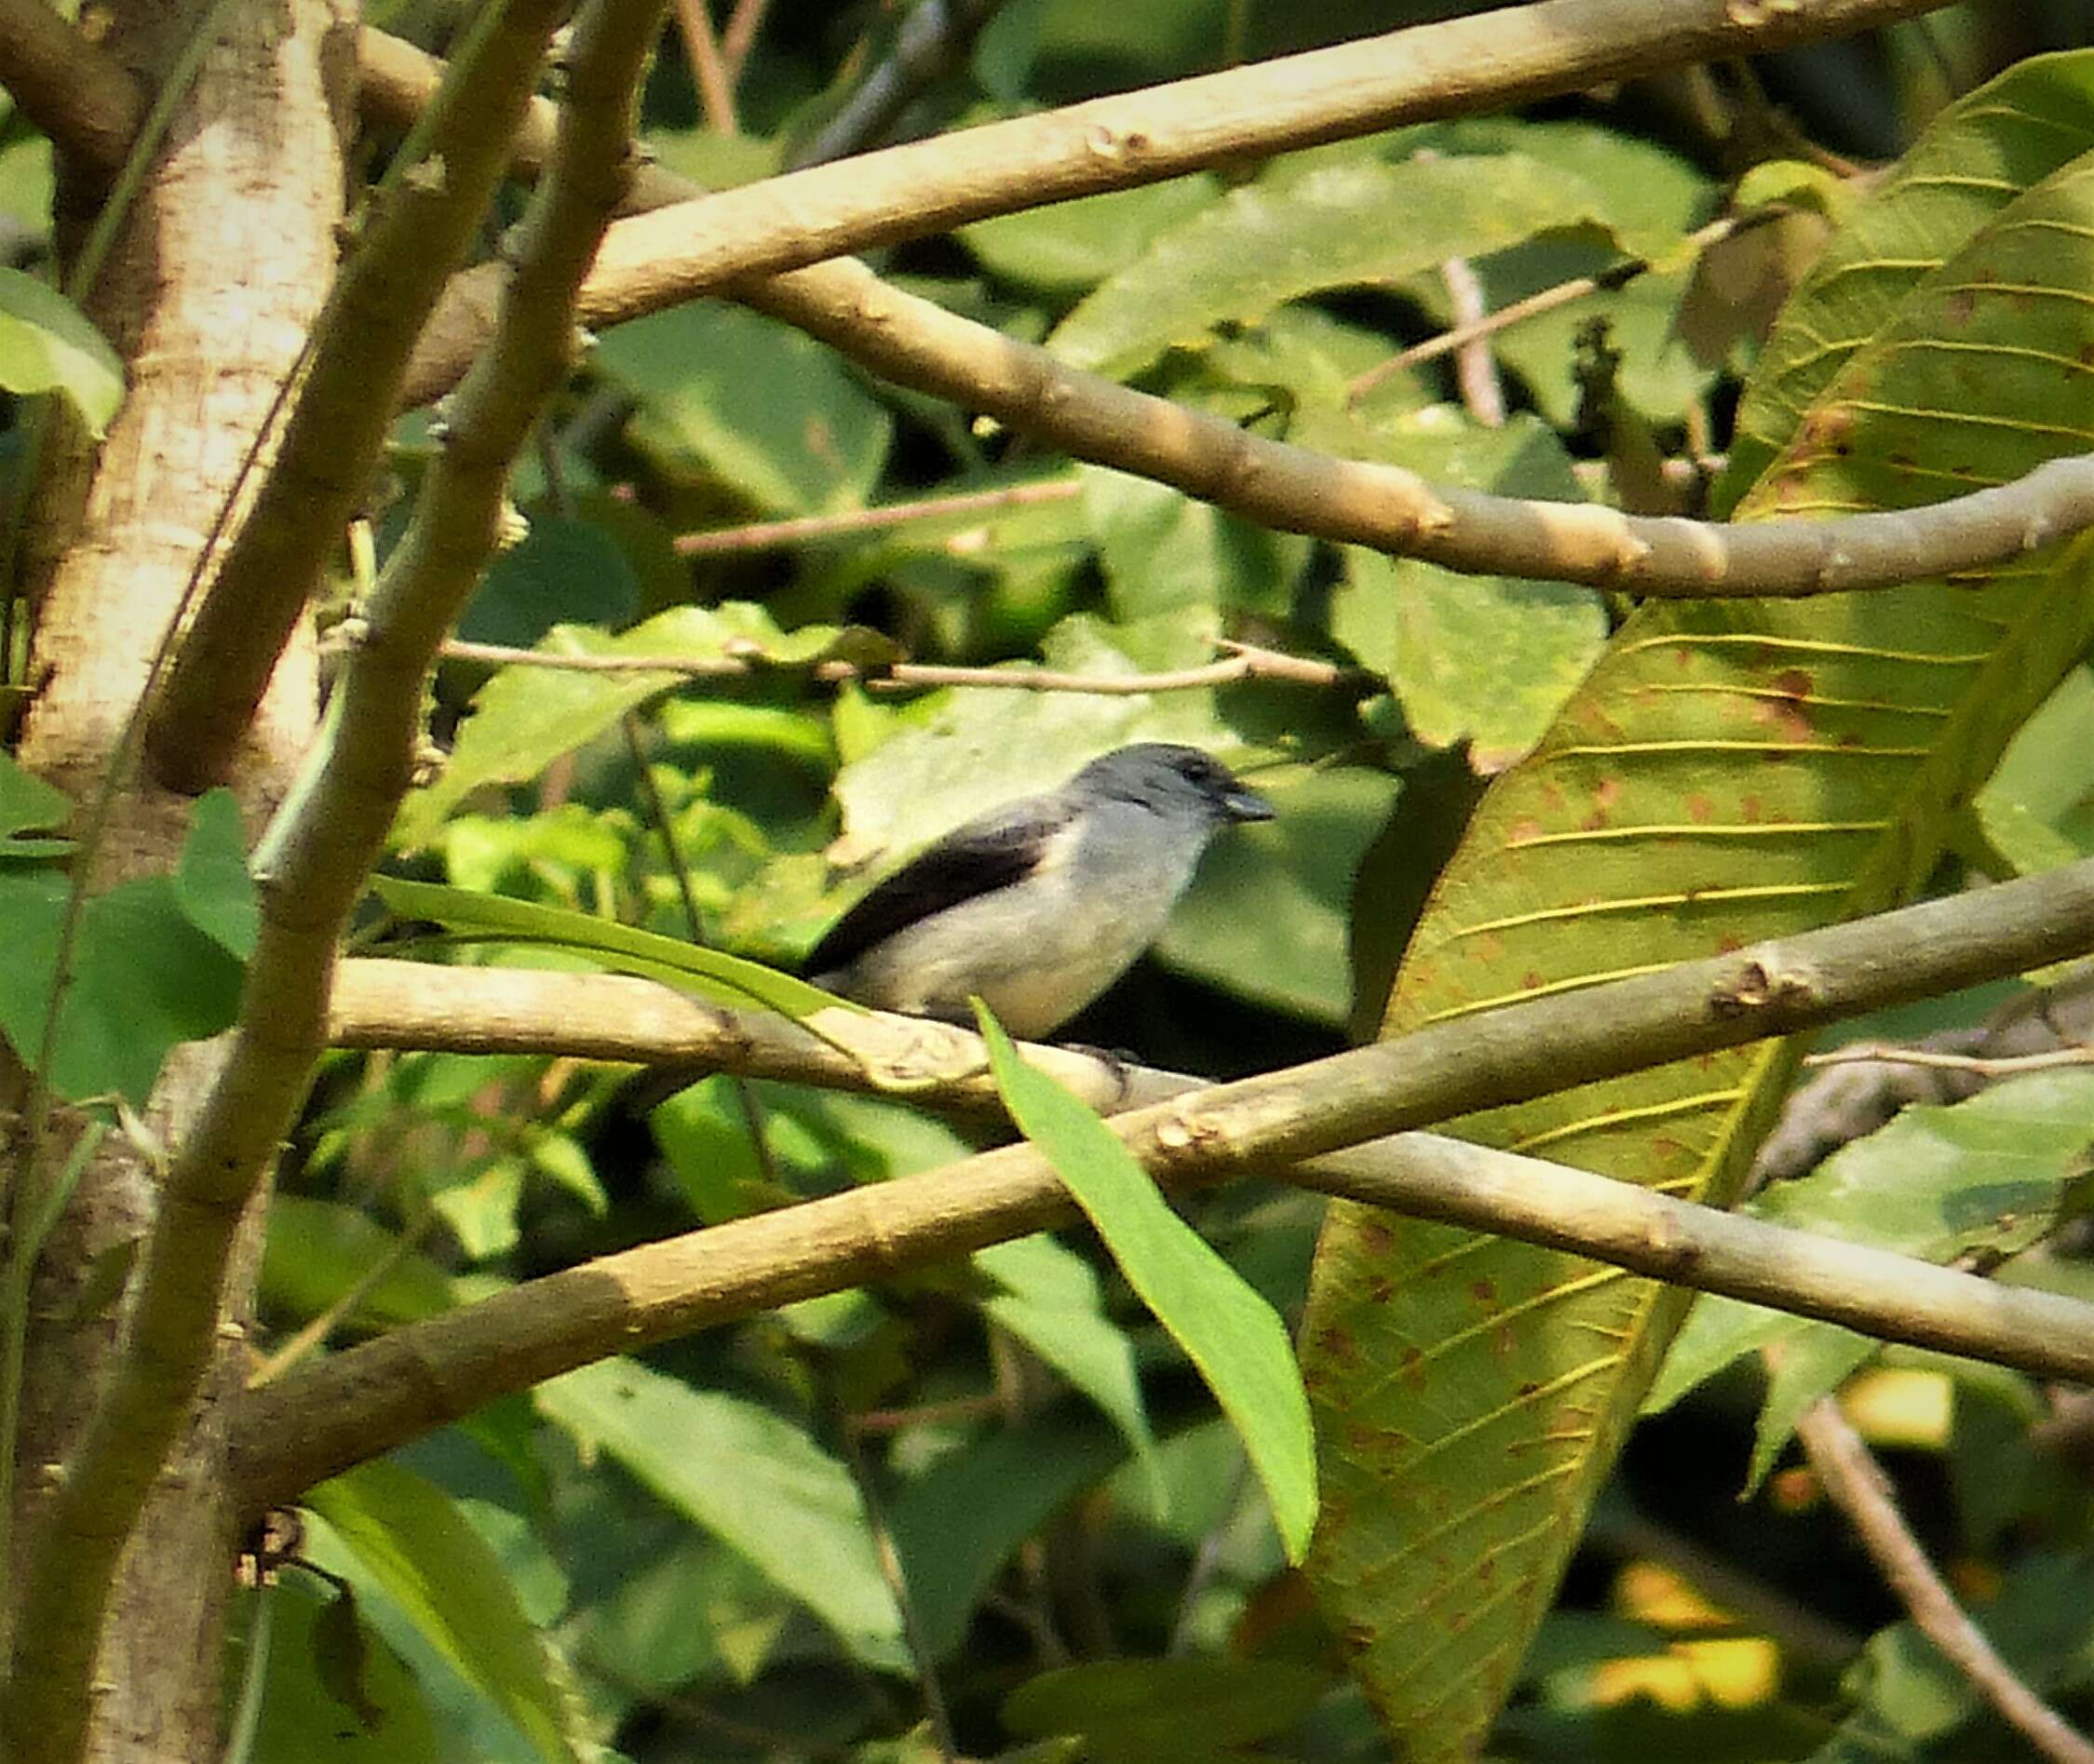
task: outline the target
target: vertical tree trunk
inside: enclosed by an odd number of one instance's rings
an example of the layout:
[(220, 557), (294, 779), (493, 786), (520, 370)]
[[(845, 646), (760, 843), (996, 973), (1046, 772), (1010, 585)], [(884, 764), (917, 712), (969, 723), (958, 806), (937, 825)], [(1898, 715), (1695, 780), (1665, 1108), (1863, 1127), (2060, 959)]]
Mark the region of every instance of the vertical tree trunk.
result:
[[(99, 450), (74, 433), (50, 441), (23, 555), (36, 616), (31, 679), (37, 688), (20, 749), (23, 762), (84, 803), (108, 774), (160, 636), (324, 297), (335, 258), (355, 44), (343, 0), (237, 0), (128, 214), (88, 307), (128, 363), (128, 397)], [(119, 1572), (94, 1689), (88, 1754), (96, 1760), (204, 1760), (216, 1756), (220, 1638), (229, 1600), (232, 1542), (223, 1489), (223, 1397), (245, 1374), (245, 1347), (237, 1326), (251, 1299), (255, 1232), (225, 1295), (220, 1352), (190, 1429), (155, 1489)], [(71, 1299), (95, 1261), (149, 1231), (155, 1205), (152, 1165), (113, 1135), (47, 1252), (34, 1291), (21, 1434), (15, 1560), (100, 1392), (125, 1324), (122, 1303), (82, 1318)], [(314, 725), (316, 675), (309, 643), (288, 655), (233, 782), (253, 833), (282, 793)], [(94, 872), (97, 885), (169, 866), (185, 827), (188, 804), (135, 774), (123, 785)], [(115, 0), (106, 9), (106, 45), (151, 92), (162, 86), (198, 10), (153, 0)], [(157, 1088), (148, 1124), (160, 1144), (176, 1144), (216, 1062), (210, 1045), (179, 1048)], [(61, 239), (77, 241), (90, 199), (61, 178)]]

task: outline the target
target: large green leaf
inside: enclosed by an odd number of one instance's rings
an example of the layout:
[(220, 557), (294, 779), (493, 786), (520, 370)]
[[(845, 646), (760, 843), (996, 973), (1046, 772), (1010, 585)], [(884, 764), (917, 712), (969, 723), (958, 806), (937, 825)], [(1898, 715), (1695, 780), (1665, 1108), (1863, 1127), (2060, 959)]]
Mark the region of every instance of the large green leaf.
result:
[(2002, 208), (2084, 151), (2094, 131), (2094, 52), (2075, 51), (2024, 60), (1947, 110), (1847, 222), (1806, 275), (1770, 336), (1740, 407), (1722, 488), (1727, 502), (1745, 492), (1784, 446), (1802, 416), (1856, 351), (1887, 323), (1922, 277)]
[(415, 1636), (478, 1693), (499, 1707), (525, 1738), (536, 1757), (562, 1764), (576, 1757), (562, 1696), (549, 1674), (545, 1651), (499, 1559), (447, 1494), (436, 1485), (392, 1463), (376, 1460), (311, 1489), (305, 1502), (327, 1528), (315, 1528), (304, 1546), (317, 1564), (345, 1578), (410, 1623)]
[(881, 1572), (858, 1494), (847, 1470), (787, 1419), (744, 1399), (690, 1386), (629, 1360), (611, 1360), (581, 1368), (540, 1386), (535, 1398), (542, 1413), (574, 1435), (586, 1451), (601, 1449), (615, 1457), (662, 1501), (730, 1546), (828, 1623), (858, 1660), (887, 1670), (906, 1669), (899, 1616)]
[(1352, 153), (1294, 177), (1245, 186), (1157, 239), (1146, 254), (1092, 291), (1048, 339), (1057, 354), (1079, 366), (1116, 376), (1136, 374), (1169, 347), (1202, 345), (1219, 323), (1253, 323), (1285, 302), (1331, 289), (1384, 282), (1438, 265), (1451, 257), (1473, 257), (1597, 213), (1597, 195), (1579, 174), (1520, 154), (1418, 158), (1394, 165)]
[[(1979, 581), (1798, 602), (1659, 604), (1636, 613), (1533, 757), (1498, 780), (1409, 948), (1386, 1025), (1392, 1030), (1654, 967), (1878, 908), (1916, 889), (1939, 853), (1951, 806), (1980, 783), (2015, 728), (2082, 650), (2094, 625), (2084, 542)], [(1327, 1227), (1304, 1327), (1304, 1366), (1325, 1443), (1326, 1517), (1310, 1567), (1330, 1618), (1352, 1644), (1370, 1696), (1418, 1760), (1470, 1757), (1494, 1717), (1684, 1303), (1680, 1295), (1610, 1268), (1464, 1232), (1341, 1206)], [(1742, 509), (1743, 517), (1915, 505), (1959, 488), (2009, 479), (2088, 439), (2083, 365), (2094, 349), (2094, 159), (2079, 158), (1989, 216), (1975, 236), (1919, 238), (1940, 266), (1912, 284), (1893, 320), (1846, 358)], [(1645, 1072), (1463, 1122), (1465, 1135), (1720, 1204), (1731, 1195), (1787, 1082), (1790, 1050), (1763, 1044)]]

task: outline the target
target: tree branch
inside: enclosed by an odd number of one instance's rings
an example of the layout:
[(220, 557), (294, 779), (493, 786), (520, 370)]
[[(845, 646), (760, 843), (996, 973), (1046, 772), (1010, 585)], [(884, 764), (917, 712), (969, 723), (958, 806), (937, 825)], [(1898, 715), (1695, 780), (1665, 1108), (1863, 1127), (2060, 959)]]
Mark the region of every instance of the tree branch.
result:
[(745, 678), (756, 673), (798, 674), (826, 683), (856, 681), (873, 693), (912, 692), (940, 686), (1117, 695), (1204, 689), (1248, 680), (1270, 680), (1369, 695), (1386, 690), (1386, 681), (1367, 670), (1223, 640), (1217, 645), (1226, 653), (1215, 662), (1166, 672), (1123, 675), (1064, 672), (1024, 667), (984, 667), (897, 661), (879, 666), (831, 659), (802, 667), (775, 661), (754, 648), (749, 653), (696, 657), (565, 653), (453, 639), (440, 647), (444, 658), (501, 666), (607, 674), (658, 673), (691, 678)]
[[(461, 390), (453, 439), (430, 470), (414, 520), (371, 599), (369, 641), (349, 661), (312, 772), (293, 793), (254, 859), (262, 892), (262, 929), (227, 1055), (168, 1172), (131, 1314), (127, 1350), (50, 1508), (24, 1577), (9, 1692), (17, 1716), (31, 1722), (35, 1700), (77, 1695), (96, 1645), (114, 1564), (191, 1401), (212, 1344), (220, 1287), (237, 1223), (304, 1094), (322, 1041), (327, 989), (342, 928), (407, 783), (424, 679), (439, 640), (492, 549), (507, 469), (568, 357), (573, 295), (624, 182), (631, 99), (659, 12), (651, 7), (595, 0), (576, 34), (560, 147), (523, 226), (512, 298), (489, 350)], [(461, 128), (458, 161), (434, 161), (430, 183), (461, 202), (476, 184), (487, 195), (560, 10), (556, 0), (507, 0), (460, 85), (484, 101), (485, 114), (470, 119), (494, 144)], [(439, 200), (432, 224), (457, 221)]]
[(2094, 1764), (2094, 1744), (2070, 1726), (2011, 1667), (1957, 1602), (1906, 1525), (1882, 1468), (1831, 1398), (1821, 1397), (1800, 1415), (1795, 1428), (1813, 1469), (1831, 1498), (1853, 1524), (1868, 1552), (1917, 1627), (1984, 1700), (2044, 1757), (2057, 1764)]
[(0, 82), (27, 118), (48, 136), (59, 154), (106, 174), (120, 168), (146, 109), (145, 98), (124, 67), (100, 45), (88, 39), (47, 0), (0, 0)]
[[(2020, 480), (1927, 506), (1828, 519), (1790, 518), (1734, 526), (1629, 515), (1599, 505), (1529, 501), (1435, 486), (1400, 467), (1333, 457), (1247, 433), (1229, 423), (1066, 366), (1054, 357), (885, 284), (857, 260), (841, 259), (788, 274), (733, 281), (736, 297), (813, 335), (892, 382), (995, 417), (1013, 430), (1076, 455), (1151, 478), (1272, 528), (1423, 559), (1457, 572), (1587, 583), (1643, 597), (1796, 597), (1882, 587), (1998, 566), (2094, 523), (2094, 454), (2051, 461)], [(625, 249), (652, 214), (615, 228), (581, 297), (585, 322), (597, 327), (642, 315), (792, 256), (763, 233), (730, 231), (764, 225), (755, 193), (825, 175), (819, 169), (677, 206), (679, 216), (709, 215), (705, 263), (682, 279)], [(410, 397), (436, 397), (482, 333), (483, 271), (462, 276), (432, 320), (410, 377)], [(1458, 82), (1462, 100), (1481, 107), (1528, 91), (1493, 58)], [(1374, 40), (1431, 38), (1410, 77), (1421, 82), (1446, 51), (1433, 33), (1479, 29), (1485, 21), (1466, 19)], [(1456, 101), (1428, 84), (1412, 100), (1418, 114), (1440, 114)], [(387, 104), (408, 95), (403, 58), (388, 50)], [(1012, 124), (888, 151), (945, 150)], [(781, 236), (823, 225), (794, 204), (790, 225), (767, 223)], [(1530, 14), (1592, 6), (1595, 0), (1547, 0)], [(519, 170), (528, 170), (533, 130), (519, 140)], [(1500, 10), (1487, 22), (1505, 30), (1522, 14)], [(675, 181), (657, 172), (646, 194), (666, 194)], [(842, 172), (885, 161), (885, 154), (851, 160)], [(734, 197), (750, 211), (709, 209)], [(1823, 8), (1807, 16), (1821, 25), (1835, 14)]]
[[(1899, 1337), (2030, 1364), (2094, 1375), (2094, 1309), (2039, 1292), (2003, 1288), (1882, 1252), (1832, 1245), (1566, 1168), (1529, 1186), (1537, 1165), (1479, 1147), (1395, 1142), (1326, 1157), (1374, 1138), (1641, 1067), (1800, 1030), (1884, 1004), (1960, 987), (2094, 947), (2094, 860), (2065, 869), (1647, 975), (1449, 1019), (1405, 1036), (1276, 1073), (1151, 1101), (1133, 1086), (1181, 1082), (1164, 1074), (1128, 1074), (1132, 1109), (1111, 1123), (1142, 1164), (1174, 1191), (1292, 1163), (1295, 1179), (1375, 1204), (1579, 1250), (1653, 1274), (1875, 1329), (1895, 1322)], [(735, 1221), (530, 1282), (461, 1312), (400, 1329), (249, 1396), (236, 1428), (236, 1476), (250, 1505), (289, 1499), (315, 1481), (464, 1414), (486, 1401), (594, 1359), (795, 1299), (882, 1279), (1062, 1220), (1070, 1205), (1053, 1172), (1029, 1146), (1011, 1146), (915, 1177)], [(646, 984), (597, 978), (599, 1014), (586, 1032), (573, 977), (562, 990), (563, 1047), (605, 1056), (618, 1047), (615, 1003), (626, 1003), (631, 1022), (674, 1026), (678, 1058), (710, 1044), (723, 1070), (754, 1071), (752, 1049), (814, 1038), (680, 1001), (645, 1003)], [(545, 976), (447, 969), (440, 993), (444, 1014), (493, 1039), (525, 1018), (514, 1007)], [(962, 1030), (871, 1017), (874, 1035), (906, 1034), (936, 1051), (969, 1048)], [(857, 1084), (892, 1087), (908, 1067), (876, 1044)], [(779, 1062), (784, 1075), (849, 1064), (803, 1047)], [(469, 986), (495, 986), (503, 1008), (468, 1019)], [(357, 964), (355, 986), (399, 986), (399, 977)], [(853, 1011), (822, 1025), (842, 1038), (860, 1020)]]
[(312, 358), (285, 432), (283, 445), (172, 667), (147, 730), (147, 763), (159, 782), (195, 794), (224, 776), (277, 658), (327, 559), (368, 491), (414, 343), (431, 307), (480, 227), (541, 65), (561, 0), (521, 0), (486, 16), (492, 22), (417, 125), (419, 147), (374, 199), (360, 242), (338, 277), (316, 327)]

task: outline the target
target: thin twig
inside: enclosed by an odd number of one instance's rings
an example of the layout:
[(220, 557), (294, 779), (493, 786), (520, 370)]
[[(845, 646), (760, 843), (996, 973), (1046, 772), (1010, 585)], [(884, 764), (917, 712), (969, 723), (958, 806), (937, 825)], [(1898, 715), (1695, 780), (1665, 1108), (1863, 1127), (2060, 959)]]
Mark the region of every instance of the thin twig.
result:
[(918, 521), (1075, 499), (1083, 491), (1079, 479), (1070, 477), (821, 516), (805, 517), (679, 534), (672, 543), (680, 557), (780, 549), (814, 541), (855, 535)]
[[(899, 1612), (903, 1637), (914, 1665), (925, 1716), (941, 1764), (956, 1764), (957, 1753), (949, 1712), (937, 1669), (936, 1658), (909, 1584), (906, 1570), (894, 1541), (893, 1529), (866, 1458), (859, 1430), (851, 1425), (848, 1414), (840, 1412), (837, 1431), (849, 1472), (858, 1493), (880, 1571)], [(833, 1384), (833, 1379), (824, 1367), (823, 1383)]]
[(290, 1369), (322, 1343), (341, 1322), (349, 1317), (377, 1286), (408, 1261), (440, 1216), (433, 1208), (412, 1227), (399, 1235), (388, 1248), (331, 1302), (290, 1337), (276, 1352), (261, 1362), (248, 1378), (248, 1388), (264, 1387)]
[(1914, 1623), (1994, 1711), (2053, 1764), (2094, 1764), (2094, 1744), (2074, 1730), (2018, 1675), (1960, 1606), (1909, 1528), (1881, 1466), (1831, 1397), (1820, 1397), (1799, 1417), (1796, 1432), (1819, 1482), (1854, 1526), (1869, 1554)]
[(1288, 654), (1224, 640), (1220, 646), (1229, 653), (1221, 660), (1180, 670), (1122, 676), (1080, 674), (1028, 667), (978, 667), (899, 662), (871, 667), (832, 659), (804, 667), (774, 660), (761, 653), (705, 656), (566, 654), (453, 639), (441, 646), (446, 659), (602, 674), (662, 673), (693, 678), (736, 678), (762, 672), (804, 675), (823, 683), (857, 681), (874, 693), (898, 693), (947, 686), (1124, 696), (1209, 688), (1250, 680), (1280, 680), (1365, 694), (1383, 690), (1384, 681), (1364, 670)]
[[(1468, 319), (1456, 313), (1457, 324), (1385, 359), (1354, 378), (1345, 387), (1346, 402), (1356, 402), (1394, 373), (1478, 343), (1505, 330), (1595, 293), (1617, 290), (1655, 267), (1649, 258), (1628, 258), (1597, 274), (1570, 278), (1490, 313)], [(1771, 205), (1711, 222), (1686, 236), (1682, 245), (1700, 249), (1790, 213), (1786, 206)]]
[[(1464, 342), (1456, 350), (1456, 380), (1465, 409), (1482, 427), (1500, 427), (1506, 421), (1503, 386), (1485, 335), (1479, 334)], [(1479, 323), (1485, 316), (1483, 291), (1479, 278), (1466, 259), (1453, 256), (1441, 263), (1440, 274), (1448, 291), (1452, 312), (1458, 324), (1466, 327)]]
[(737, 85), (768, 6), (768, 0), (736, 0), (736, 4), (721, 34), (721, 56), (730, 77)]
[(671, 0), (671, 7), (709, 128), (716, 134), (730, 137), (739, 134), (733, 85), (710, 18), (709, 0)]
[(902, 20), (890, 56), (872, 70), (833, 117), (790, 160), (794, 168), (815, 166), (853, 154), (875, 142), (919, 94), (960, 62), (973, 40), (997, 10), (1001, 0), (920, 0)]
[(1804, 1063), (1810, 1067), (1872, 1065), (1903, 1065), (1967, 1073), (1991, 1078), (2059, 1068), (2094, 1064), (2094, 1048), (2077, 1045), (2021, 1056), (1985, 1057), (1914, 1048), (1871, 1046), (1844, 1049), (1808, 1057)]

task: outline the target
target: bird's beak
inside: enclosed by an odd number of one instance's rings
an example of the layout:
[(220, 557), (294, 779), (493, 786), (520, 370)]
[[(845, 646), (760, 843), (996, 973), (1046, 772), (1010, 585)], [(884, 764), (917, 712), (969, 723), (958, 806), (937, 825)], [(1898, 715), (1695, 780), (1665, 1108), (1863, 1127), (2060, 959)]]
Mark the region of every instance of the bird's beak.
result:
[(1245, 822), (1263, 821), (1275, 818), (1276, 810), (1264, 797), (1238, 785), (1222, 798), (1223, 805), (1230, 819)]

